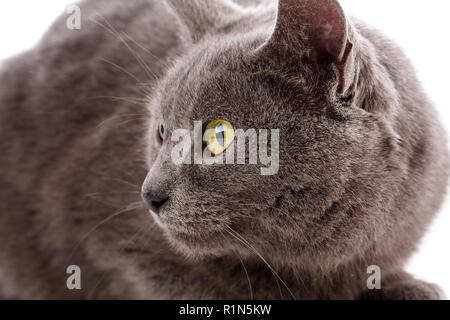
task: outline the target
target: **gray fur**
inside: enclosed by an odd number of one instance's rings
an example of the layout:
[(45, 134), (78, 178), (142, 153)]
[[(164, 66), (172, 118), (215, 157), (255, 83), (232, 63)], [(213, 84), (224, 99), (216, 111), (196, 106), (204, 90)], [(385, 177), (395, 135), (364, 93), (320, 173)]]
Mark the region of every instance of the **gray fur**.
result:
[[(7, 298), (249, 299), (289, 298), (306, 299), (436, 299), (442, 297), (437, 287), (414, 279), (403, 271), (404, 262), (409, 258), (442, 203), (448, 179), (448, 159), (445, 134), (405, 55), (388, 39), (356, 19), (347, 19), (335, 0), (281, 0), (278, 12), (275, 1), (262, 1), (256, 9), (253, 1), (242, 1), (242, 7), (224, 0), (198, 1), (170, 0), (168, 6), (157, 0), (108, 0), (82, 2), (83, 22), (80, 32), (65, 29), (65, 16), (60, 18), (36, 48), (7, 62), (0, 74), (0, 141), (2, 174), (0, 178), (0, 296)], [(280, 129), (280, 172), (273, 176), (261, 176), (258, 165), (203, 166), (199, 165), (175, 166), (169, 158), (173, 142), (158, 140), (158, 124), (164, 121), (167, 138), (175, 128), (191, 129), (195, 120), (206, 122), (224, 118), (240, 128)], [(140, 204), (141, 183), (149, 173), (141, 189), (170, 196), (160, 215), (152, 217)], [(82, 291), (69, 291), (66, 287), (66, 266), (75, 264), (82, 268)], [(381, 266), (383, 290), (374, 292), (366, 289), (367, 267), (371, 265)], [(330, 21), (335, 33), (325, 39), (319, 22)], [(139, 203), (134, 210), (109, 217), (131, 203)]]

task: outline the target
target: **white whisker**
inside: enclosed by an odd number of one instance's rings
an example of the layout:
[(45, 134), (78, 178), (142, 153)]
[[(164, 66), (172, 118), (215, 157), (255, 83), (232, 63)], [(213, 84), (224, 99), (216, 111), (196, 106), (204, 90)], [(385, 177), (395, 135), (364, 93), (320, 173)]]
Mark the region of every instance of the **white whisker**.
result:
[(283, 285), (287, 290), (293, 299), (296, 300), (295, 296), (287, 285), (275, 270), (259, 252), (246, 240), (229, 226), (227, 225), (225, 226), (228, 228), (227, 232), (236, 239), (240, 242), (242, 243), (254, 252), (264, 263), (278, 280), (280, 280)]
[(75, 253), (83, 242), (87, 240), (89, 236), (99, 228), (114, 218), (125, 213), (131, 212), (137, 209), (145, 207), (144, 206), (142, 202), (135, 202), (120, 210), (111, 215), (104, 219), (93, 228), (87, 233), (84, 235), (71, 252), (67, 261), (70, 261)]
[(142, 58), (136, 51), (131, 48), (131, 47), (122, 36), (111, 24), (105, 17), (98, 13), (96, 14), (106, 23), (108, 27), (107, 27), (98, 21), (94, 20), (91, 19), (92, 22), (102, 27), (107, 31), (114, 35), (117, 39), (123, 43), (134, 57), (144, 70), (146, 72), (150, 79), (158, 80), (156, 79), (158, 79), (157, 75), (153, 73), (149, 67)]
[(136, 80), (137, 83), (139, 83), (142, 81), (139, 78), (124, 68), (115, 63), (110, 61), (105, 58), (101, 58), (102, 61), (109, 64), (113, 66), (119, 70), (123, 72), (127, 75), (131, 77), (132, 79)]

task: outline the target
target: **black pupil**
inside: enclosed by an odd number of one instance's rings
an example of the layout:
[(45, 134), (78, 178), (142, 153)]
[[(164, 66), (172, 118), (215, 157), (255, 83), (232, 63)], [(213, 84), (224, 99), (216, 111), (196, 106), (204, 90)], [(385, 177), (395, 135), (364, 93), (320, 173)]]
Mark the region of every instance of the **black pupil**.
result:
[(219, 144), (223, 147), (224, 147), (225, 131), (222, 124), (221, 124), (216, 127), (216, 138)]
[(163, 139), (164, 137), (164, 125), (162, 124), (160, 124), (159, 129), (159, 133), (161, 138)]

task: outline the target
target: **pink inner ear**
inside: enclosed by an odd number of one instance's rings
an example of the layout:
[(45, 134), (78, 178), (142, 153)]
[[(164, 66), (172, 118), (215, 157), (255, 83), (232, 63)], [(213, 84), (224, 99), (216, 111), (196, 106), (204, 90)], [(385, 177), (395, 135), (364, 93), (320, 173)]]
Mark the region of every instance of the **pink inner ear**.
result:
[(345, 15), (337, 0), (279, 0), (279, 8), (277, 24), (275, 31), (272, 37), (272, 42), (276, 45), (280, 45), (287, 46), (296, 51), (307, 48), (311, 54), (311, 58), (319, 62), (337, 62), (341, 61), (347, 42), (347, 23)]
[[(334, 62), (340, 61), (346, 47), (347, 29), (347, 22), (344, 14), (341, 8), (335, 1), (325, 0), (310, 0), (309, 3), (313, 2), (309, 16), (311, 19), (311, 23), (309, 32), (313, 45), (317, 52), (319, 59), (330, 59)], [(302, 2), (302, 0), (298, 0), (297, 1)]]

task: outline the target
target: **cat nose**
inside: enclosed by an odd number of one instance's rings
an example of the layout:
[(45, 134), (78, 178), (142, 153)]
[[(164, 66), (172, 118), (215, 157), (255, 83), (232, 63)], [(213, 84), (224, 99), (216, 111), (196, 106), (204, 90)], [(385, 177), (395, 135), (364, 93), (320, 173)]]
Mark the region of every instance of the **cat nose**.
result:
[(144, 192), (143, 190), (142, 194), (142, 198), (145, 204), (150, 210), (159, 215), (161, 207), (166, 203), (169, 198), (167, 197), (163, 197), (156, 195), (151, 192)]

